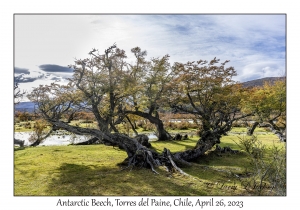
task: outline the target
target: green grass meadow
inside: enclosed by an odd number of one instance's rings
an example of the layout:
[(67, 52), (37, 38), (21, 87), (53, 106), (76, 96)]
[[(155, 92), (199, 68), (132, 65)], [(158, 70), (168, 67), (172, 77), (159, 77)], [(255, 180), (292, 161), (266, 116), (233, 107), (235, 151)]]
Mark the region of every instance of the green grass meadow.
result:
[[(180, 175), (175, 173), (171, 174), (167, 172), (162, 166), (158, 168), (159, 175), (155, 174), (149, 169), (139, 168), (127, 169), (123, 170), (124, 166), (120, 164), (127, 157), (126, 153), (118, 148), (101, 145), (89, 145), (85, 146), (46, 146), (19, 148), (15, 146), (14, 153), (14, 196), (65, 196), (169, 196), (179, 196), (224, 195), (228, 196), (239, 195), (248, 195), (248, 193), (241, 185), (240, 180), (235, 175), (242, 176), (247, 173), (250, 167), (248, 157), (244, 151), (237, 154), (225, 153), (220, 156), (211, 151), (193, 162), (191, 166), (182, 168), (189, 176)], [(193, 148), (199, 137), (194, 136), (188, 140), (164, 142), (155, 141), (151, 143), (154, 150), (161, 152), (165, 147), (171, 150), (171, 152), (182, 151)], [(229, 146), (233, 149), (239, 149), (235, 142), (238, 142), (239, 135), (228, 135), (221, 139), (221, 146)], [(267, 134), (256, 136), (270, 148), (273, 144), (280, 145), (276, 136), (266, 133)]]

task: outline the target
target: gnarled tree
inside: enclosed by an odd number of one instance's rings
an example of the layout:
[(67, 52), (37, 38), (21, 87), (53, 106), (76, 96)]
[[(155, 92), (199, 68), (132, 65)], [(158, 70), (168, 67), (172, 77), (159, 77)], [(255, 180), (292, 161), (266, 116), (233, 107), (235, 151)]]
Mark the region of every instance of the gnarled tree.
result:
[[(51, 124), (53, 128), (58, 128), (66, 130), (75, 134), (95, 136), (93, 138), (99, 139), (107, 145), (116, 145), (125, 150), (128, 156), (126, 160), (128, 163), (128, 167), (138, 166), (139, 167), (147, 167), (151, 168), (153, 172), (157, 173), (154, 167), (164, 165), (171, 171), (174, 169), (182, 173), (184, 173), (175, 165), (176, 158), (171, 154), (169, 150), (165, 149), (161, 155), (138, 142), (138, 140), (119, 133), (112, 133), (105, 129), (100, 129), (84, 128), (72, 125), (65, 121), (62, 117), (71, 107), (76, 106), (76, 102), (69, 99), (59, 92), (64, 87), (53, 84), (49, 86), (41, 86), (34, 89), (28, 97), (38, 105), (39, 112), (47, 122)], [(93, 114), (99, 113), (97, 112)]]
[[(160, 154), (144, 146), (136, 140), (125, 135), (117, 132), (112, 133), (111, 130), (116, 131), (115, 125), (125, 117), (124, 113), (123, 104), (127, 94), (125, 82), (121, 81), (127, 79), (127, 73), (123, 68), (124, 63), (123, 59), (125, 55), (124, 51), (117, 49), (115, 45), (105, 50), (105, 55), (96, 54), (96, 50), (90, 51), (91, 59), (76, 60), (75, 65), (70, 66), (75, 70), (68, 86), (63, 86), (55, 84), (37, 87), (28, 95), (29, 99), (37, 104), (40, 115), (55, 128), (60, 128), (76, 134), (82, 135), (86, 134), (94, 137), (109, 145), (116, 145), (125, 150), (128, 156), (128, 167), (135, 166), (149, 167), (155, 172), (155, 166), (164, 165), (170, 170), (174, 168), (179, 171), (181, 171), (176, 165), (169, 150), (165, 149), (164, 153)], [(63, 116), (76, 106), (85, 106), (85, 109), (89, 109), (94, 115), (98, 124), (98, 129), (86, 128), (71, 125), (67, 121), (63, 119)]]
[[(50, 86), (41, 86), (33, 90), (29, 97), (33, 102), (37, 103), (41, 116), (55, 127), (64, 129), (75, 134), (87, 134), (101, 140), (109, 145), (116, 145), (125, 150), (128, 156), (128, 167), (134, 166), (149, 167), (155, 172), (155, 166), (164, 165), (170, 170), (174, 169), (182, 173), (181, 169), (177, 167), (176, 163), (189, 164), (188, 161), (198, 157), (220, 142), (220, 137), (230, 130), (233, 122), (246, 116), (240, 114), (240, 106), (241, 93), (237, 85), (233, 83), (232, 78), (235, 74), (234, 67), (224, 68), (227, 61), (217, 67), (218, 60), (214, 59), (208, 65), (202, 66), (207, 63), (201, 60), (196, 64), (192, 63), (182, 64), (177, 63), (173, 68), (177, 77), (171, 80), (167, 75), (171, 72), (167, 71), (168, 61), (168, 56), (151, 60), (151, 71), (145, 75), (146, 88), (137, 95), (130, 94), (130, 84), (134, 85), (131, 75), (132, 71), (124, 70), (125, 63), (124, 61), (125, 55), (124, 51), (118, 49), (114, 45), (105, 51), (104, 55), (96, 54), (96, 50), (90, 51), (91, 59), (76, 60), (75, 65), (70, 66), (75, 70), (73, 76), (70, 80), (69, 86), (54, 85)], [(164, 100), (170, 104), (174, 110), (194, 114), (202, 123), (203, 128), (200, 139), (194, 149), (172, 154), (167, 148), (164, 152), (160, 154), (144, 146), (135, 139), (117, 132), (115, 125), (124, 120), (130, 97), (132, 97), (131, 103), (136, 106), (141, 105), (142, 99), (145, 94), (146, 106), (154, 113), (158, 113), (159, 100)], [(86, 128), (71, 125), (62, 119), (62, 116), (74, 107), (82, 104), (93, 113), (98, 124), (98, 129)], [(73, 94), (81, 95), (80, 100), (73, 100)], [(127, 115), (139, 111), (139, 106), (136, 110), (128, 110)], [(167, 98), (164, 91), (168, 86)], [(140, 97), (139, 104), (134, 102)], [(162, 97), (163, 92), (165, 97)]]
[[(41, 84), (38, 88), (34, 88), (32, 92), (26, 96), (34, 103), (37, 108), (35, 111), (37, 115), (41, 116), (44, 120), (48, 121), (48, 119), (58, 120), (62, 120), (64, 115), (71, 115), (77, 112), (81, 109), (76, 107), (80, 106), (81, 96), (76, 89), (70, 86), (60, 85), (53, 83), (52, 84), (43, 86)], [(59, 128), (53, 124), (50, 123), (50, 130), (47, 131), (45, 128), (48, 124), (42, 120), (38, 120), (35, 124), (34, 131), (30, 138), (31, 146), (37, 146), (50, 136), (52, 132)], [(68, 123), (71, 119), (67, 119)]]
[(236, 75), (236, 70), (232, 67), (225, 68), (225, 64), (229, 62), (229, 61), (219, 64), (219, 59), (215, 58), (209, 62), (201, 60), (194, 62), (189, 62), (185, 64), (177, 63), (174, 66), (176, 74), (176, 77), (170, 85), (169, 83), (169, 104), (174, 110), (174, 112), (180, 112), (192, 114), (196, 116), (197, 120), (201, 122), (200, 135), (201, 136), (194, 149), (181, 154), (179, 158), (188, 159), (192, 159), (204, 153), (216, 144), (220, 143), (221, 136), (226, 134), (231, 129), (234, 122), (253, 114), (251, 113), (242, 114), (240, 104), (243, 94), (243, 92), (239, 84), (236, 84), (231, 78)]
[(83, 60), (76, 60), (74, 65), (69, 66), (74, 69), (74, 73), (69, 85), (77, 88), (82, 93), (82, 104), (86, 104), (85, 108), (93, 112), (97, 121), (99, 129), (104, 132), (109, 132), (111, 131), (118, 132), (116, 125), (121, 123), (125, 116), (122, 112), (122, 102), (127, 94), (123, 80), (126, 80), (126, 76), (127, 72), (124, 68), (126, 55), (124, 51), (117, 48), (115, 44), (106, 50), (104, 54), (100, 54), (94, 49), (89, 53), (91, 57)]
[(170, 56), (166, 55), (161, 58), (153, 58), (149, 61), (146, 61), (145, 57), (147, 54), (147, 52), (142, 50), (138, 47), (131, 49), (131, 52), (135, 54), (136, 61), (134, 65), (129, 65), (130, 73), (130, 78), (128, 78), (131, 84), (131, 89), (130, 94), (127, 101), (127, 107), (126, 114), (131, 114), (139, 116), (144, 118), (148, 120), (155, 125), (157, 133), (158, 140), (169, 140), (173, 137), (165, 130), (164, 125), (159, 115), (159, 109), (163, 107), (162, 100), (166, 95), (166, 84), (171, 81), (173, 74), (168, 60)]
[(256, 127), (260, 124), (264, 124), (264, 126), (269, 127), (274, 134), (277, 135), (280, 141), (286, 142), (286, 137), (285, 133), (286, 129), (286, 84), (285, 80), (281, 79), (273, 83), (267, 82), (262, 86), (253, 87), (248, 89), (248, 97), (243, 100), (243, 106), (245, 111), (251, 111), (255, 113), (255, 116), (251, 119), (255, 121), (247, 134), (252, 135)]

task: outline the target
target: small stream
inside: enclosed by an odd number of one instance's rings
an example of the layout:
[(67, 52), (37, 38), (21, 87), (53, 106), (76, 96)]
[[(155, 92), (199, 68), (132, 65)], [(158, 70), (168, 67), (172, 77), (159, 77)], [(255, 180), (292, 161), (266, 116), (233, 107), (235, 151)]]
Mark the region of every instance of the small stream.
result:
[[(71, 134), (67, 132), (63, 131), (57, 131), (51, 135), (43, 141), (40, 145), (40, 146), (44, 146), (63, 145), (70, 145), (68, 144), (83, 142), (88, 140), (93, 137), (92, 136), (88, 136), (82, 135)], [(28, 140), (32, 134), (34, 132), (15, 132), (14, 134), (14, 138), (21, 140), (24, 140), (24, 146), (26, 146), (30, 145), (30, 142)], [(149, 137), (149, 141), (153, 141), (157, 139), (157, 136), (153, 133), (148, 133), (150, 134), (145, 134)]]

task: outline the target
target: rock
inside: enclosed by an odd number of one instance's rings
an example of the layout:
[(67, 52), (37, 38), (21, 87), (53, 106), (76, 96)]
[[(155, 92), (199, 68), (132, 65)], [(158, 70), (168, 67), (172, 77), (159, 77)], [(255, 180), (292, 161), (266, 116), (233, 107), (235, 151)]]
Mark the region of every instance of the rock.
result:
[(176, 134), (173, 139), (174, 140), (181, 140), (182, 139), (182, 135), (180, 134)]
[(24, 147), (24, 142), (26, 141), (17, 139), (14, 138), (14, 144), (16, 144), (20, 146), (20, 147)]

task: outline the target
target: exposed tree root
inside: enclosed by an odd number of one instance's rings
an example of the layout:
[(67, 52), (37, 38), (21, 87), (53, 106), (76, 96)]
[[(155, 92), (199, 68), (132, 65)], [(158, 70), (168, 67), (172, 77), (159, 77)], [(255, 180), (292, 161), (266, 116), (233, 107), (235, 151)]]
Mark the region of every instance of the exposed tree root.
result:
[(167, 164), (169, 165), (165, 165), (167, 166), (169, 171), (173, 171), (171, 170), (173, 169), (183, 175), (190, 176), (187, 174), (178, 167), (177, 166), (173, 160), (173, 156), (170, 151), (169, 149), (164, 148), (163, 155), (163, 156), (167, 158), (168, 161), (169, 159), (169, 163), (172, 165)]

